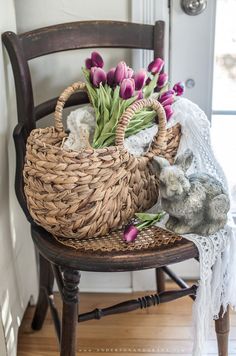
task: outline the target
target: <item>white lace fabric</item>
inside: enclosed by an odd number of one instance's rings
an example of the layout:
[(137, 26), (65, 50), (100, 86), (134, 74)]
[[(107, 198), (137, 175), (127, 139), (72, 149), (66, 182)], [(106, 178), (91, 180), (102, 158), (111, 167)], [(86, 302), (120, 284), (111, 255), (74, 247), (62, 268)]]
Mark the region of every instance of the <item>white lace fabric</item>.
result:
[[(192, 355), (199, 356), (203, 355), (206, 341), (210, 327), (211, 321), (218, 318), (221, 306), (225, 312), (228, 305), (236, 307), (236, 296), (235, 289), (236, 285), (234, 275), (236, 271), (236, 228), (233, 223), (229, 215), (228, 224), (223, 229), (213, 235), (206, 237), (193, 234), (189, 234), (182, 236), (194, 243), (198, 247), (199, 255), (200, 277), (196, 300), (193, 306), (194, 342)], [(192, 150), (194, 155), (194, 163), (187, 173), (202, 172), (210, 174), (221, 182), (226, 190), (228, 190), (226, 178), (219, 164), (215, 158), (211, 147), (210, 130), (210, 124), (205, 114), (197, 105), (186, 99), (180, 99), (173, 105), (174, 113), (172, 119), (168, 122), (170, 126), (180, 122), (182, 130), (182, 135), (180, 144), (177, 155), (181, 154), (188, 148)]]
[[(198, 289), (196, 299), (193, 305), (193, 324), (194, 328), (193, 339), (193, 356), (200, 356), (204, 354), (204, 349), (211, 321), (218, 318), (221, 305), (225, 311), (228, 305), (236, 307), (236, 284), (234, 276), (236, 269), (236, 228), (230, 215), (226, 227), (213, 235), (206, 237), (193, 234), (184, 235), (183, 237), (191, 241), (197, 246), (199, 253), (200, 276)], [(205, 113), (196, 105), (187, 99), (181, 98), (173, 104), (174, 114), (168, 123), (169, 128), (179, 122), (182, 130), (182, 135), (177, 155), (181, 154), (188, 148), (192, 150), (194, 155), (194, 161), (188, 173), (203, 172), (210, 174), (221, 182), (227, 191), (227, 182), (224, 173), (215, 158), (211, 147), (210, 132), (210, 125)], [(135, 135), (125, 139), (125, 146), (131, 153), (138, 156), (143, 154), (147, 149), (151, 143), (154, 136), (158, 129), (156, 124), (152, 127), (142, 131)], [(71, 126), (76, 127), (73, 134), (76, 136), (80, 129), (80, 124), (78, 120), (76, 124)], [(150, 209), (153, 213), (159, 209), (158, 205)]]

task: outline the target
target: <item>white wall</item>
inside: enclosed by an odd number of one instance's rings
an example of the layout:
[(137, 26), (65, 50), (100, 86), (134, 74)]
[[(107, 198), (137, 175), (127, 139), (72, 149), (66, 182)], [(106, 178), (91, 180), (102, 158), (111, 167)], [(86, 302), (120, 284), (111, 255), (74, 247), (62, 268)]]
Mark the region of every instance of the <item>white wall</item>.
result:
[[(14, 90), (14, 86), (10, 66), (5, 52), (0, 45), (0, 113), (0, 205), (0, 300), (0, 344), (1, 356), (6, 352), (5, 344), (7, 345), (8, 355), (13, 356), (16, 354), (17, 337), (17, 332), (21, 319), (30, 297), (36, 290), (36, 278), (35, 269), (34, 252), (29, 234), (29, 228), (22, 214), (15, 197), (14, 190), (14, 177), (15, 157), (12, 136), (12, 130), (17, 120)], [(0, 0), (0, 33), (9, 30), (16, 31), (16, 25), (14, 5), (13, 0), (4, 1)]]
[[(42, 27), (56, 24), (76, 21), (95, 20), (105, 20), (130, 21), (130, 0), (121, 0), (117, 1), (103, 0), (96, 1), (92, 0), (72, 0), (68, 1), (64, 0), (43, 0), (39, 1), (35, 0), (22, 0), (15, 1), (18, 32), (23, 32)], [(36, 59), (31, 62), (31, 69), (34, 81), (34, 87), (37, 93), (35, 98), (36, 102), (40, 102), (53, 96), (57, 96), (67, 85), (82, 77), (81, 72), (81, 68), (84, 63), (84, 59), (90, 54), (91, 50), (81, 50), (77, 51), (72, 51), (54, 54)], [(110, 50), (108, 49), (101, 50), (106, 62), (107, 68), (111, 67), (119, 61), (124, 59), (130, 62), (131, 55), (127, 50), (119, 49)]]

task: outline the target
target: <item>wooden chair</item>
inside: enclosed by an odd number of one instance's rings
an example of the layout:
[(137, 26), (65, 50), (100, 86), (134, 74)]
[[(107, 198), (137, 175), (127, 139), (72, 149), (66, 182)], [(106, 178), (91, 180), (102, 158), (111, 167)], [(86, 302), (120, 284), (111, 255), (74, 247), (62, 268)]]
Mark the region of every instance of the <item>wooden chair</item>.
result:
[[(35, 30), (17, 35), (12, 32), (6, 32), (1, 36), (9, 55), (14, 75), (16, 91), (18, 118), (18, 124), (14, 131), (14, 138), (16, 150), (16, 165), (15, 188), (18, 200), (31, 226), (32, 237), (39, 254), (39, 296), (32, 324), (34, 330), (41, 330), (49, 304), (55, 325), (57, 335), (60, 342), (60, 356), (76, 356), (76, 323), (95, 318), (99, 319), (104, 316), (116, 313), (126, 312), (139, 308), (144, 308), (188, 295), (194, 299), (196, 294), (196, 286), (188, 287), (186, 283), (172, 272), (167, 265), (193, 258), (198, 258), (198, 251), (194, 244), (184, 239), (172, 244), (149, 248), (142, 251), (117, 251), (113, 253), (84, 251), (66, 247), (59, 243), (46, 231), (34, 223), (27, 209), (23, 188), (23, 178), (22, 173), (24, 162), (26, 140), (31, 130), (35, 128), (37, 121), (54, 111), (57, 98), (52, 99), (35, 106), (33, 96), (31, 77), (28, 63), (31, 59), (46, 55), (51, 53), (75, 49), (99, 47), (146, 49), (154, 51), (154, 56), (163, 58), (164, 30), (164, 22), (158, 21), (155, 26), (122, 22), (100, 21), (88, 21), (63, 24)], [(157, 294), (125, 302), (109, 308), (100, 309), (78, 316), (78, 287), (80, 280), (80, 271), (111, 272), (143, 270), (141, 269), (156, 268)], [(219, 351), (219, 355), (228, 355), (227, 350), (229, 326), (229, 317), (227, 312), (223, 317), (216, 321), (216, 329)], [(53, 286), (55, 276), (63, 302), (62, 328), (53, 299)], [(70, 106), (88, 102), (88, 96), (84, 93), (76, 93), (69, 100), (65, 106)], [(174, 291), (164, 291), (164, 273), (171, 277), (181, 289)]]

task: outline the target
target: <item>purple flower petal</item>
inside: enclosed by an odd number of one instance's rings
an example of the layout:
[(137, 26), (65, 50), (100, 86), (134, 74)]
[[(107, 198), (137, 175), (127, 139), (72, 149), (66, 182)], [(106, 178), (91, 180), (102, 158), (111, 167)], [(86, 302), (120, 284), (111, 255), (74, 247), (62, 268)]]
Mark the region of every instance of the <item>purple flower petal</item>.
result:
[(171, 106), (172, 105), (168, 105), (164, 107), (164, 109), (166, 114), (167, 122), (173, 114), (173, 110)]
[(174, 96), (170, 96), (168, 97), (163, 101), (162, 101), (161, 105), (162, 103), (163, 107), (167, 106), (168, 105), (172, 105), (174, 102)]
[(148, 66), (148, 71), (152, 73), (153, 74), (155, 74), (160, 73), (164, 65), (164, 61), (160, 58), (156, 58), (155, 60), (151, 62)]
[(139, 232), (139, 230), (133, 225), (130, 225), (126, 226), (126, 227), (124, 231), (123, 236), (124, 241), (129, 242), (133, 242), (136, 238)]
[(183, 82), (179, 82), (175, 84), (173, 88), (173, 89), (175, 92), (177, 96), (181, 96), (184, 92), (185, 88), (185, 86)]
[(118, 85), (123, 81), (123, 79), (127, 78), (128, 74), (128, 68), (125, 62), (124, 61), (120, 61), (122, 62), (119, 62), (116, 68), (114, 76), (115, 84), (119, 84)]
[(138, 91), (142, 89), (146, 81), (147, 75), (147, 73), (145, 69), (142, 69), (140, 70), (136, 73), (134, 75), (135, 86), (135, 90), (139, 90)]
[(139, 100), (143, 99), (143, 93), (141, 89), (140, 91), (138, 91), (137, 95), (138, 93), (137, 97), (137, 100)]
[(109, 86), (113, 87), (114, 85), (114, 76), (116, 68), (114, 67), (110, 69), (107, 74), (107, 82)]
[(92, 66), (96, 67), (103, 68), (104, 64), (103, 58), (102, 57), (98, 52), (94, 51), (95, 52), (92, 52), (91, 56)]
[(147, 85), (151, 82), (151, 78), (149, 77), (148, 77), (145, 83), (145, 85)]
[(87, 58), (85, 61), (85, 65), (87, 69), (92, 69), (90, 68), (94, 65), (92, 65), (92, 61), (91, 58)]
[(159, 75), (157, 83), (158, 88), (160, 88), (164, 87), (168, 80), (168, 76), (167, 73), (163, 73)]
[(127, 78), (132, 78), (134, 73), (133, 69), (129, 67), (127, 67)]
[(168, 98), (174, 95), (175, 93), (175, 91), (173, 90), (169, 90), (165, 92), (160, 95), (159, 99), (158, 99), (160, 103), (161, 103), (167, 99)]
[(92, 84), (96, 87), (99, 87), (100, 83), (105, 84), (106, 80), (106, 75), (105, 71), (101, 68), (97, 67), (92, 67), (90, 72), (90, 76)]
[(132, 97), (134, 93), (135, 89), (135, 84), (133, 79), (131, 78), (127, 79), (123, 79), (123, 80), (120, 86), (120, 93), (119, 93), (121, 98), (125, 100), (126, 100)]

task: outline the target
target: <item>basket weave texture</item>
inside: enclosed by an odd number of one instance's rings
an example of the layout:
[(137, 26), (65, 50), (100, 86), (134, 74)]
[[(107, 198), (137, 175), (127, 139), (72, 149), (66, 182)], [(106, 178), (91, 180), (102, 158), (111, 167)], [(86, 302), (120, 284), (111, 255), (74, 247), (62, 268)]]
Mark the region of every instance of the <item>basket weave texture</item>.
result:
[(104, 253), (109, 252), (121, 252), (142, 250), (147, 250), (158, 247), (173, 244), (177, 241), (182, 240), (182, 237), (173, 233), (173, 232), (154, 226), (150, 226), (152, 227), (142, 229), (139, 233), (137, 237), (132, 243), (128, 243), (123, 240), (123, 230), (117, 230), (105, 235), (101, 237), (93, 238), (80, 239), (74, 238), (67, 238), (63, 237), (55, 236), (56, 240), (65, 246), (73, 248), (79, 251), (83, 251), (100, 252)]
[[(32, 130), (27, 140), (24, 172), (24, 189), (30, 214), (36, 222), (54, 235), (80, 239), (105, 235), (111, 229), (119, 227), (127, 223), (135, 212), (144, 211), (156, 203), (158, 196), (158, 180), (152, 172), (150, 160), (156, 155), (162, 156), (172, 162), (176, 154), (181, 134), (180, 126), (177, 125), (167, 131), (165, 112), (161, 104), (153, 99), (145, 99), (137, 101), (128, 108), (119, 120), (116, 132), (116, 145), (96, 150), (91, 148), (77, 151), (63, 149), (62, 145), (67, 136), (64, 130), (62, 122), (62, 114), (65, 103), (76, 90), (85, 90), (85, 84), (78, 82), (65, 89), (58, 100), (55, 112), (55, 126)], [(144, 156), (136, 157), (129, 153), (124, 146), (125, 130), (134, 113), (146, 107), (151, 108), (157, 112), (159, 129), (148, 152)]]

